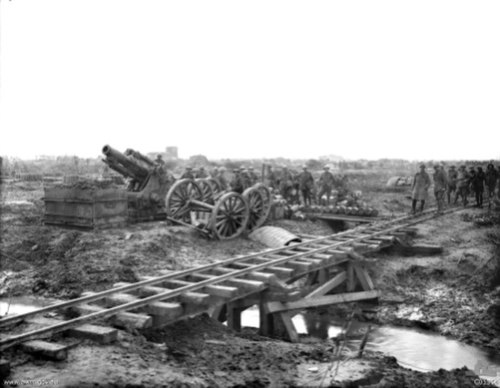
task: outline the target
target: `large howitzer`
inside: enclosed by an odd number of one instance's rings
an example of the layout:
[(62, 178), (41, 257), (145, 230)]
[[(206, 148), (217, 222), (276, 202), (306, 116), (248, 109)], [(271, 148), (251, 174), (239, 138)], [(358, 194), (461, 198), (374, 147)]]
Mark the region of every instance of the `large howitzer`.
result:
[(174, 180), (173, 176), (169, 175), (162, 165), (156, 163), (145, 155), (131, 149), (127, 149), (125, 153), (121, 153), (108, 145), (104, 145), (102, 151), (106, 158), (102, 159), (105, 164), (129, 180), (127, 191), (127, 195), (129, 207), (129, 219), (136, 222), (141, 221), (159, 219), (165, 219), (166, 215), (165, 201), (165, 197)]
[(250, 232), (264, 223), (269, 214), (271, 203), (271, 195), (269, 189), (261, 184), (257, 184), (247, 189), (241, 194), (222, 191), (218, 181), (212, 178), (175, 180), (163, 167), (140, 153), (129, 149), (123, 154), (106, 145), (102, 149), (107, 158), (102, 160), (112, 169), (129, 179), (128, 194), (129, 220), (134, 221), (141, 221), (151, 219), (166, 219), (176, 223), (192, 226), (205, 235), (219, 239), (227, 239), (236, 237), (245, 231)]

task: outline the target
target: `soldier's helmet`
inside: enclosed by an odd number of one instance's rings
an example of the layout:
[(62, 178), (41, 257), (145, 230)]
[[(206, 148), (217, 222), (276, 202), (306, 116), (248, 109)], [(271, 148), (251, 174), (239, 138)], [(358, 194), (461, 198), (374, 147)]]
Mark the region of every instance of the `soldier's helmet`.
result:
[(192, 167), (191, 166), (187, 166), (186, 169), (187, 170), (192, 170)]
[(308, 168), (305, 164), (304, 166), (303, 164), (302, 169), (307, 169)]
[(323, 169), (328, 170), (329, 170), (329, 166), (327, 165), (326, 164), (323, 168)]
[(253, 171), (254, 169), (253, 165), (252, 167), (251, 165), (248, 169), (248, 170)]

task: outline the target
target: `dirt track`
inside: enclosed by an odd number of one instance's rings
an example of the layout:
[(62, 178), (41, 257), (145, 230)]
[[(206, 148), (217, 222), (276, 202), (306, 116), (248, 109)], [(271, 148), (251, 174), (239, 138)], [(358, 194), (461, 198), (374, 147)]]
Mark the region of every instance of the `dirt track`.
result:
[[(105, 233), (67, 230), (42, 225), (43, 204), (41, 187), (35, 183), (22, 183), (3, 188), (1, 233), (2, 271), (0, 295), (36, 295), (60, 298), (74, 298), (84, 291), (96, 291), (104, 289), (119, 281), (134, 281), (138, 275), (154, 275), (158, 269), (177, 270), (263, 249), (262, 245), (243, 238), (225, 242), (206, 241), (185, 228), (167, 226), (161, 222), (134, 225), (130, 227), (110, 230)], [(245, 330), (243, 334), (233, 333), (224, 326), (207, 318), (201, 317), (187, 324), (181, 323), (161, 331), (138, 334), (122, 333), (120, 344), (102, 347), (89, 343), (72, 353), (69, 360), (62, 364), (38, 361), (14, 352), (14, 370), (12, 378), (54, 378), (68, 385), (81, 386), (85, 383), (106, 386), (214, 386), (301, 386), (318, 383), (318, 372), (310, 372), (307, 365), (331, 365), (334, 345), (320, 342), (292, 344), (260, 337), (253, 330)], [(437, 219), (421, 225), (415, 243), (438, 244), (445, 248), (444, 254), (437, 256), (402, 257), (392, 252), (381, 253), (367, 263), (370, 274), (386, 299), (402, 298), (402, 303), (388, 303), (380, 305), (378, 319), (382, 323), (419, 326), (500, 352), (500, 327), (497, 307), (500, 293), (491, 286), (492, 272), (498, 252), (498, 224), (481, 226), (484, 211), (469, 209), (464, 212)], [(369, 353), (364, 360), (378, 371), (362, 383), (376, 383), (384, 377), (382, 386), (392, 387), (411, 386), (474, 386), (468, 371), (461, 370), (424, 374), (399, 367), (392, 359)], [(287, 221), (277, 223), (292, 231), (318, 235), (330, 233), (329, 227), (320, 223)], [(406, 200), (393, 193), (376, 193), (385, 213), (397, 213), (406, 208)]]

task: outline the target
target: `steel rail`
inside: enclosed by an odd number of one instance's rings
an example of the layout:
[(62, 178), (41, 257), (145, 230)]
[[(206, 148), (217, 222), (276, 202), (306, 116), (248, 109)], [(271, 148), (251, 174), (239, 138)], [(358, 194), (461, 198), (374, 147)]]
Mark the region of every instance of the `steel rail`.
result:
[[(143, 307), (153, 302), (164, 300), (180, 296), (186, 292), (198, 290), (207, 286), (212, 285), (265, 268), (278, 265), (293, 260), (305, 257), (341, 246), (366, 239), (366, 236), (355, 237), (348, 241), (339, 241), (327, 246), (294, 255), (272, 260), (268, 262), (259, 263), (247, 268), (231, 272), (184, 286), (158, 294), (96, 312), (26, 333), (9, 337), (0, 341), (0, 349), (5, 349), (18, 343), (30, 340), (48, 334), (55, 334), (91, 321), (111, 317), (117, 313), (131, 310)], [(427, 217), (417, 219), (407, 223), (371, 233), (371, 237), (393, 232), (404, 227), (420, 223), (428, 219)], [(139, 287), (130, 287), (134, 285), (122, 287), (106, 291), (106, 295), (118, 292), (117, 290), (138, 288)], [(190, 270), (189, 273), (198, 272), (202, 272), (201, 268), (206, 269), (206, 266), (196, 268), (195, 271)], [(68, 303), (62, 303), (50, 307), (64, 308), (60, 306)], [(163, 281), (163, 277), (152, 279), (158, 282)], [(82, 302), (75, 303), (74, 299), (69, 305), (81, 304)], [(446, 214), (456, 209), (450, 209), (442, 214)], [(42, 309), (35, 311), (35, 313), (40, 314)], [(263, 253), (251, 256), (262, 256)], [(225, 262), (219, 262), (217, 266)], [(227, 260), (233, 262), (237, 260)], [(285, 248), (289, 250), (290, 246)], [(148, 280), (148, 284), (152, 283)], [(175, 275), (176, 273), (168, 275)]]
[[(202, 266), (174, 272), (165, 275), (119, 287), (113, 288), (90, 295), (43, 307), (33, 311), (11, 316), (4, 317), (0, 319), (0, 327), (4, 325), (41, 314), (74, 306), (80, 304), (87, 303), (102, 299), (107, 296), (116, 293), (136, 290), (142, 287), (154, 285), (169, 280), (176, 278), (181, 278), (197, 272), (201, 272), (240, 261), (250, 260), (257, 257), (261, 257), (267, 254), (272, 254), (291, 249), (291, 247), (279, 247), (248, 255), (237, 256), (223, 261), (207, 264)], [(293, 247), (300, 247), (335, 238), (335, 236), (340, 236), (355, 233), (367, 227), (367, 226), (358, 229), (354, 229), (310, 240), (295, 244)], [(411, 218), (407, 216), (376, 225), (381, 227), (387, 224), (391, 224)]]

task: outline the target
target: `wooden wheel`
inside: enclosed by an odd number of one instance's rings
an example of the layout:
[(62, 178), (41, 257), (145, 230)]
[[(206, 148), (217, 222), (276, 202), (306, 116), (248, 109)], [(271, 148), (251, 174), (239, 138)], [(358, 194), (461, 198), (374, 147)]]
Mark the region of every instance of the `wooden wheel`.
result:
[(239, 236), (244, 231), (247, 226), (249, 215), (249, 209), (246, 201), (241, 194), (230, 192), (223, 195), (216, 203), (212, 211), (210, 222), (210, 227), (215, 237), (221, 240), (229, 239)]
[(201, 201), (208, 204), (214, 204), (214, 192), (212, 184), (208, 180), (212, 178), (199, 178), (195, 180), (195, 181), (198, 186), (201, 190), (202, 194), (202, 198), (199, 200)]
[(176, 219), (190, 222), (190, 211), (194, 210), (190, 204), (191, 199), (201, 200), (203, 196), (202, 191), (193, 179), (183, 179), (174, 183), (167, 193), (165, 201), (167, 216)]
[(205, 179), (210, 185), (212, 189), (214, 197), (217, 197), (217, 193), (218, 194), (222, 192), (222, 188), (218, 180), (214, 178), (205, 178)]
[(252, 187), (248, 188), (243, 192), (243, 196), (247, 203), (249, 208), (249, 220), (247, 224), (247, 230), (252, 231), (256, 229), (262, 225), (266, 220), (270, 210), (270, 207), (267, 206), (264, 194), (257, 185)]
[(272, 205), (273, 201), (273, 198), (271, 190), (269, 187), (262, 183), (258, 183), (253, 186), (253, 187), (257, 188), (261, 193), (263, 196), (264, 203), (266, 208), (264, 212), (265, 216), (265, 219), (267, 219), (271, 210)]

